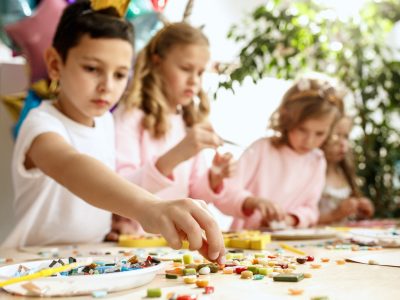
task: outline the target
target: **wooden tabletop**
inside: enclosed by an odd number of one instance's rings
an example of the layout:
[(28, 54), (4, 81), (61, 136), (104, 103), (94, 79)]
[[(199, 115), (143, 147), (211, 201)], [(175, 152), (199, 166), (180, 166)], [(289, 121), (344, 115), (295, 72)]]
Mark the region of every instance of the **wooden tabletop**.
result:
[[(400, 257), (400, 249), (387, 249), (372, 251), (330, 250), (320, 246), (324, 241), (312, 241), (307, 242), (289, 241), (285, 244), (296, 246), (302, 244), (301, 250), (315, 257), (315, 262), (322, 265), (320, 269), (312, 269), (310, 264), (298, 265), (296, 272), (312, 273), (312, 277), (295, 283), (275, 282), (269, 277), (258, 281), (240, 279), (240, 275), (210, 274), (210, 283), (215, 289), (215, 293), (203, 299), (311, 299), (324, 296), (328, 299), (380, 299), (391, 300), (400, 299), (400, 268), (394, 267), (347, 262), (343, 265), (338, 265), (335, 260), (348, 258), (357, 255), (366, 255), (378, 253), (383, 254), (396, 252)], [(147, 288), (152, 287), (158, 287), (162, 288), (164, 300), (168, 292), (176, 292), (180, 294), (201, 294), (203, 289), (184, 284), (181, 279), (166, 279), (163, 274), (158, 274), (152, 282), (144, 286), (121, 292), (110, 293), (104, 298), (117, 299), (145, 299)], [(0, 249), (0, 258), (13, 258), (13, 263), (43, 258), (39, 253), (44, 248), (8, 249)], [(65, 247), (61, 248), (65, 253), (59, 253), (63, 256), (68, 256), (75, 251), (105, 251), (116, 252), (120, 249), (115, 244), (81, 245), (77, 248)], [(14, 296), (0, 290), (0, 299), (35, 299), (31, 297)], [(298, 296), (289, 295), (289, 288), (304, 289), (303, 294)], [(73, 297), (59, 297), (56, 299), (93, 299), (92, 295)], [(278, 248), (278, 243), (273, 242), (267, 246), (267, 251), (273, 252)], [(321, 258), (330, 258), (329, 262), (321, 262)], [(288, 255), (298, 256), (300, 255), (290, 252), (284, 252)]]

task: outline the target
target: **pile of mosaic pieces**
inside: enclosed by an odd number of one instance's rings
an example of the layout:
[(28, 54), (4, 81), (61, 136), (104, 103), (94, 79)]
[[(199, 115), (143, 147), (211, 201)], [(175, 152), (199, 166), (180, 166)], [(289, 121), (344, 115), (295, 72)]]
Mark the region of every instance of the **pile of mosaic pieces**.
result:
[[(274, 282), (289, 282), (293, 283), (298, 282), (306, 278), (312, 278), (312, 269), (319, 269), (323, 268), (323, 264), (329, 264), (330, 258), (320, 258), (319, 262), (312, 256), (290, 256), (279, 253), (270, 254), (262, 253), (257, 253), (253, 254), (241, 252), (232, 252), (226, 254), (226, 262), (223, 266), (203, 260), (194, 259), (190, 253), (184, 254), (182, 259), (178, 259), (174, 260), (170, 268), (165, 271), (165, 278), (169, 280), (174, 280), (189, 285), (194, 285), (198, 288), (204, 289), (202, 293), (179, 294), (172, 292), (165, 295), (163, 299), (174, 300), (194, 300), (207, 299), (203, 295), (213, 294), (215, 290), (211, 283), (213, 274), (221, 274), (234, 276), (241, 280), (254, 280), (258, 281), (267, 280), (271, 280)], [(163, 294), (162, 289), (153, 287), (147, 289), (147, 298), (162, 298)], [(287, 290), (289, 295), (303, 295), (304, 289), (291, 287)], [(333, 262), (339, 266), (343, 265), (347, 262), (343, 259), (337, 259)], [(310, 298), (316, 300), (329, 299), (325, 296), (314, 296)]]
[[(161, 262), (159, 260), (153, 257), (149, 256), (143, 261), (139, 261), (138, 257), (134, 255), (128, 259), (126, 258), (114, 258), (114, 262), (105, 261), (99, 260), (94, 260), (88, 265), (78, 267), (67, 271), (54, 274), (53, 276), (69, 276), (90, 275), (94, 275), (110, 273), (131, 271), (145, 268), (157, 265)], [(21, 264), (16, 272), (12, 277), (19, 277), (35, 273), (40, 271), (44, 269), (54, 268), (68, 264), (76, 263), (78, 261), (73, 257), (69, 257), (67, 262), (61, 259), (53, 260), (48, 266), (47, 264), (43, 265), (43, 264), (35, 268), (28, 268)]]
[[(43, 271), (54, 270), (54, 274), (50, 276), (55, 277), (84, 276), (91, 275), (95, 275), (108, 274), (120, 272), (125, 272), (143, 269), (158, 265), (161, 262), (156, 258), (149, 256), (143, 260), (134, 255), (128, 258), (126, 257), (112, 257), (113, 261), (88, 258), (87, 261), (90, 262), (77, 267), (69, 268), (69, 266), (76, 266), (77, 259), (73, 257), (69, 257), (68, 259), (59, 259), (51, 261), (51, 263), (46, 262), (34, 268), (29, 268), (23, 265), (25, 264), (20, 264), (17, 270), (11, 278), (15, 278), (39, 274)], [(32, 281), (30, 281), (21, 285), (25, 290), (35, 295), (41, 295), (44, 291)], [(96, 298), (104, 297), (107, 293), (107, 291), (100, 290), (98, 291), (93, 291), (92, 296)], [(68, 271), (59, 271), (60, 268), (66, 267)]]

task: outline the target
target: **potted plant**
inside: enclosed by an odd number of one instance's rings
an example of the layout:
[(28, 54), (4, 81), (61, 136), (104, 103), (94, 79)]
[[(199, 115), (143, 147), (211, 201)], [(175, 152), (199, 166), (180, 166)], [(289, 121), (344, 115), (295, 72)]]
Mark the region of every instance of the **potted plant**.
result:
[(232, 67), (226, 69), (224, 79), (219, 84), (219, 88), (232, 89), (235, 82), (242, 83), (246, 77), (251, 77), (255, 83), (264, 77), (269, 76), (285, 79), (293, 79), (305, 71), (310, 70), (324, 73), (340, 79), (351, 91), (354, 99), (354, 109), (356, 113), (355, 123), (359, 133), (355, 141), (355, 153), (359, 176), (362, 180), (363, 192), (374, 201), (377, 217), (393, 217), (400, 204), (400, 183), (399, 179), (400, 157), (400, 62), (394, 60), (386, 39), (395, 22), (400, 18), (400, 2), (393, 0), (366, 3), (357, 15), (346, 20), (342, 20), (336, 16), (333, 10), (322, 6), (311, 0), (284, 1), (280, 0), (269, 0), (266, 4), (255, 9), (249, 18), (239, 25), (233, 25), (227, 37), (243, 45), (239, 55), (239, 62)]

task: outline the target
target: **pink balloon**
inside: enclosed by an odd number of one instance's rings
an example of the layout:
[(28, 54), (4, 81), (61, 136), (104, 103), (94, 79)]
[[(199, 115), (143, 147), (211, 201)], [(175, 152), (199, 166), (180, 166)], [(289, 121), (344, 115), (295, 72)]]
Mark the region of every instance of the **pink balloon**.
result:
[(22, 50), (28, 61), (30, 68), (30, 79), (32, 83), (40, 79), (47, 78), (46, 66), (44, 60), (44, 53), (47, 48), (51, 46), (53, 37), (59, 20), (63, 11), (67, 4), (65, 0), (42, 0), (33, 15), (25, 18), (17, 22), (6, 25), (5, 29), (9, 36)]

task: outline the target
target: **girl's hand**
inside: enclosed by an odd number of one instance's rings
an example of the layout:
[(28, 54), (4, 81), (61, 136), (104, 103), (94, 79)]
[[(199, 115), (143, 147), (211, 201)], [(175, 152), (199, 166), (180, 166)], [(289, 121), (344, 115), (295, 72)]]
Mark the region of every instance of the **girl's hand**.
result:
[(298, 225), (299, 221), (298, 217), (292, 214), (285, 214), (285, 222), (287, 226), (294, 227)]
[(194, 156), (199, 152), (204, 149), (209, 148), (215, 149), (223, 144), (223, 143), (219, 137), (214, 131), (212, 127), (209, 123), (202, 123), (194, 125), (192, 128), (187, 129), (187, 133), (184, 139), (178, 144), (174, 147), (178, 153), (182, 156), (183, 160), (186, 160)]
[(233, 155), (230, 153), (225, 153), (221, 156), (217, 151), (213, 159), (212, 166), (210, 169), (209, 178), (210, 187), (215, 191), (219, 190), (222, 186), (224, 178), (232, 177), (235, 173), (237, 168), (237, 162), (233, 159)]
[(180, 249), (182, 245), (182, 240), (188, 239), (190, 250), (197, 250), (210, 261), (216, 261), (223, 265), (225, 250), (223, 237), (218, 225), (208, 210), (205, 201), (188, 199), (170, 200), (172, 201), (163, 200), (152, 203), (148, 210), (144, 210), (139, 220), (144, 230), (150, 233), (161, 233), (165, 238), (170, 246), (175, 249)]
[(247, 197), (243, 204), (243, 210), (244, 214), (249, 215), (253, 213), (255, 209), (259, 210), (262, 216), (262, 225), (268, 226), (270, 221), (274, 220), (281, 221), (285, 221), (285, 215), (282, 209), (276, 204), (266, 199), (255, 197)]
[(352, 197), (342, 201), (336, 210), (337, 217), (339, 220), (356, 214), (358, 209), (358, 199)]
[(362, 218), (368, 218), (373, 216), (375, 209), (374, 211), (374, 206), (370, 199), (364, 197), (360, 197), (359, 199), (358, 197), (358, 210), (357, 215)]
[(105, 240), (108, 241), (118, 241), (120, 235), (125, 234), (135, 234), (137, 231), (137, 226), (134, 225), (136, 225), (131, 219), (127, 218), (114, 214), (113, 214), (112, 218), (112, 222), (111, 231), (106, 235)]
[(197, 154), (202, 150), (208, 148), (215, 149), (223, 144), (221, 140), (215, 132), (209, 123), (200, 123), (202, 124), (197, 124), (187, 130), (186, 136), (174, 147), (158, 159), (156, 166), (159, 171), (163, 174), (167, 176), (171, 175), (173, 170), (178, 164), (191, 158)]

